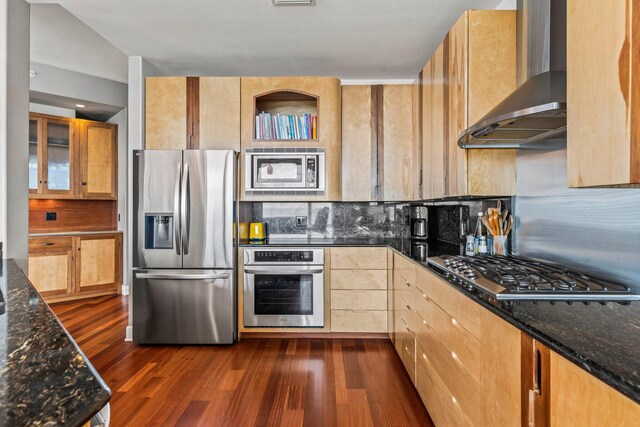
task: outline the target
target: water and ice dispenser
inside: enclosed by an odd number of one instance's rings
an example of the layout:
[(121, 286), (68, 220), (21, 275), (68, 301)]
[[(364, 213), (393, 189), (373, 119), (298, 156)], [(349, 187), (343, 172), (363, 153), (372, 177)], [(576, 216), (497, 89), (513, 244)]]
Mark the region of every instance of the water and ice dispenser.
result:
[(173, 249), (173, 238), (174, 234), (173, 229), (174, 225), (173, 214), (145, 214), (145, 249)]

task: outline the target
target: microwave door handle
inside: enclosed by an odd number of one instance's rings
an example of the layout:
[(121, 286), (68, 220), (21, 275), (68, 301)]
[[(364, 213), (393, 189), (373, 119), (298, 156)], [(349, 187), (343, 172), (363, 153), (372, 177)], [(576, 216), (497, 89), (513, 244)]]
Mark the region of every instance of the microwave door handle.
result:
[(179, 215), (180, 215), (180, 193), (181, 171), (181, 164), (179, 161), (177, 164), (175, 181), (174, 196), (174, 210), (173, 214), (174, 222), (174, 236), (176, 251), (177, 255), (181, 255), (181, 240), (180, 236), (181, 222)]
[(188, 255), (190, 226), (190, 193), (189, 195), (190, 188), (189, 163), (184, 163), (184, 175), (182, 180), (181, 209), (182, 219), (181, 223), (182, 239), (182, 246), (184, 255)]

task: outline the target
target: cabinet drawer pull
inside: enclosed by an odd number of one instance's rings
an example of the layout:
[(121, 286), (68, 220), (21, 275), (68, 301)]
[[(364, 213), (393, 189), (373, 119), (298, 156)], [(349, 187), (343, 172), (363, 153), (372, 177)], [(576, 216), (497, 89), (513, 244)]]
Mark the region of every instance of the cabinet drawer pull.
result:
[(56, 243), (48, 242), (47, 243), (43, 243), (42, 246), (54, 246), (55, 244)]
[(452, 351), (451, 354), (452, 359), (453, 359), (458, 362), (459, 362), (459, 358), (456, 353)]
[(407, 303), (406, 308), (409, 310), (411, 310), (411, 308)]
[(458, 321), (456, 319), (452, 318), (451, 321), (451, 322), (453, 326), (457, 326), (458, 325)]
[(87, 182), (83, 182), (85, 181), (81, 182), (81, 185), (86, 186), (87, 184)]
[(411, 287), (411, 284), (409, 282), (405, 282), (405, 283), (407, 287)]
[(423, 293), (422, 296), (425, 300), (429, 301), (429, 299), (426, 294)]
[(426, 354), (423, 353), (422, 356), (425, 361), (428, 360)]
[(425, 326), (429, 326), (427, 324), (427, 321), (423, 319), (422, 321)]
[(451, 396), (451, 400), (453, 404), (457, 405), (458, 404), (457, 399), (453, 396)]

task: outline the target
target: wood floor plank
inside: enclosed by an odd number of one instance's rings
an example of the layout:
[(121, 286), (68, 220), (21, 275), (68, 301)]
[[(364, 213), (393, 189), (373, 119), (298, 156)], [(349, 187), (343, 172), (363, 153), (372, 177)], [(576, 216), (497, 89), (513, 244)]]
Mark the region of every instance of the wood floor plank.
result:
[(266, 338), (245, 339), (231, 346), (143, 346), (124, 341), (128, 317), (127, 296), (109, 296), (52, 305), (53, 310), (78, 343), (113, 392), (111, 402), (112, 426), (270, 426), (434, 426), (390, 341), (386, 339)]

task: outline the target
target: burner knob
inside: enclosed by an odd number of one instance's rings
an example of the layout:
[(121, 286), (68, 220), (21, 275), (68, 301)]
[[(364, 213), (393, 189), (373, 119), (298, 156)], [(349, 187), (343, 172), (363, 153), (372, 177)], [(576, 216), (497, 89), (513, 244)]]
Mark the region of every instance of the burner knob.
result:
[(464, 273), (466, 277), (472, 279), (477, 278), (477, 274), (473, 270), (469, 269), (464, 272)]

